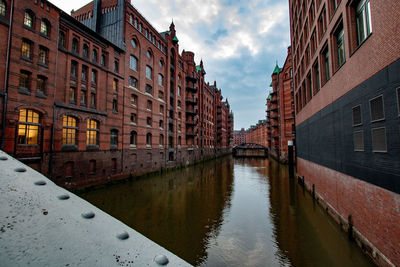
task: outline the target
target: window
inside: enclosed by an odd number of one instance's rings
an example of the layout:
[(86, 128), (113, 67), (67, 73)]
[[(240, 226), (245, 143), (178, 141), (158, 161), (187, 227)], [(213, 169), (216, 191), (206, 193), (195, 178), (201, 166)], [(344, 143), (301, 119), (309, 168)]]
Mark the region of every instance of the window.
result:
[(97, 63), (98, 59), (98, 53), (96, 49), (93, 49), (92, 52), (92, 61), (96, 63)]
[(158, 84), (161, 86), (163, 86), (163, 75), (162, 74), (158, 74)]
[(151, 59), (151, 52), (149, 49), (146, 54), (147, 58), (150, 59)]
[(146, 136), (146, 146), (151, 146), (152, 140), (152, 134), (151, 133), (147, 133)]
[(326, 12), (325, 7), (324, 7), (318, 20), (318, 24), (319, 38), (321, 39), (326, 30), (327, 26), (326, 21)]
[(87, 143), (86, 141), (87, 146), (96, 146), (98, 145), (99, 133), (98, 122), (94, 120), (90, 119), (88, 119), (87, 122)]
[(147, 102), (147, 110), (152, 110), (152, 103), (149, 99)]
[(142, 24), (140, 22), (139, 27), (139, 32), (142, 32)]
[(1, 16), (5, 16), (6, 14), (6, 6), (4, 1), (2, 0), (0, 2), (0, 14)]
[(318, 92), (320, 89), (320, 81), (319, 68), (318, 59), (317, 59), (313, 66), (313, 72), (314, 78), (313, 80), (315, 85), (315, 89), (314, 94)]
[(354, 151), (364, 151), (364, 144), (363, 131), (355, 131), (353, 136), (354, 146)]
[(129, 86), (136, 88), (137, 88), (137, 81), (138, 83), (137, 79), (131, 76), (129, 78)]
[(84, 58), (88, 58), (89, 54), (89, 48), (87, 44), (84, 44), (83, 47), (83, 56)]
[(398, 112), (400, 116), (400, 87), (398, 88), (397, 89), (397, 93), (398, 107)]
[(146, 84), (145, 91), (147, 93), (151, 95), (152, 95), (152, 87), (150, 85)]
[(77, 143), (77, 132), (78, 130), (77, 121), (74, 117), (68, 116), (63, 116), (63, 120), (62, 139), (62, 145), (76, 145)]
[(159, 128), (162, 129), (163, 129), (163, 120), (160, 120), (159, 123)]
[(119, 71), (119, 64), (118, 60), (115, 60), (114, 63), (114, 72), (118, 73)]
[(323, 82), (324, 84), (328, 81), (330, 77), (329, 68), (329, 54), (328, 45), (325, 45), (325, 48), (322, 50), (321, 57), (323, 69)]
[(353, 126), (358, 126), (362, 124), (361, 106), (361, 105), (359, 105), (353, 108)]
[(59, 36), (58, 43), (59, 47), (65, 48), (66, 41), (65, 37), (65, 33), (62, 31), (59, 32)]
[(164, 112), (164, 106), (162, 105), (160, 105), (160, 114), (163, 114)]
[(29, 91), (30, 89), (30, 81), (31, 73), (23, 70), (21, 70), (20, 74), (19, 85), (20, 89), (22, 89), (26, 91)]
[(160, 90), (158, 92), (158, 98), (160, 99), (164, 99), (164, 92)]
[(49, 50), (47, 48), (40, 46), (39, 49), (39, 56), (38, 63), (42, 64), (47, 66), (48, 62), (48, 56)]
[(162, 60), (160, 60), (159, 63), (160, 68), (162, 69), (164, 65)]
[(86, 82), (88, 77), (88, 67), (86, 66), (82, 66), (82, 70), (81, 77), (82, 82)]
[(177, 105), (180, 109), (181, 107), (181, 101), (179, 99), (177, 102)]
[(91, 83), (95, 85), (97, 82), (97, 71), (96, 70), (92, 70), (91, 79)]
[(84, 87), (82, 87), (80, 94), (80, 105), (82, 106), (86, 106), (86, 88)]
[(118, 92), (118, 81), (119, 80), (115, 79), (113, 81), (113, 92), (116, 93)]
[(152, 120), (151, 117), (147, 117), (146, 122), (147, 126), (150, 127), (151, 127)]
[(357, 39), (357, 44), (360, 45), (371, 33), (371, 23), (370, 4), (370, 0), (360, 0), (357, 6), (356, 7), (356, 17)]
[(132, 14), (129, 14), (129, 23), (132, 24), (133, 24), (133, 18)]
[(47, 20), (43, 19), (42, 18), (40, 30), (40, 34), (45, 35), (43, 36), (49, 37), (50, 29), (50, 24)]
[(70, 87), (69, 92), (69, 101), (71, 104), (75, 104), (76, 102), (76, 88), (72, 87)]
[(337, 59), (336, 57), (337, 63), (337, 68), (339, 68), (344, 64), (346, 60), (345, 55), (345, 51), (344, 32), (343, 25), (341, 24), (338, 29), (336, 34), (335, 35), (336, 43), (336, 47)]
[(24, 24), (26, 27), (33, 28), (33, 18), (34, 16), (32, 12), (28, 10), (26, 12), (25, 10), (24, 20)]
[(135, 113), (131, 113), (130, 118), (131, 123), (136, 124), (137, 122), (137, 117)]
[(146, 66), (146, 78), (147, 78), (151, 80), (152, 78), (152, 68), (150, 66)]
[(133, 94), (131, 96), (131, 105), (136, 106), (137, 104), (137, 96)]
[(74, 78), (78, 77), (77, 76), (77, 69), (78, 63), (74, 61), (71, 62), (71, 67), (70, 76)]
[(135, 18), (134, 23), (135, 28), (137, 28), (138, 24), (138, 20), (136, 19)]
[(387, 152), (386, 134), (386, 130), (385, 127), (380, 127), (382, 128), (374, 128), (371, 130), (372, 136), (372, 146), (373, 152)]
[(334, 14), (341, 0), (329, 0), (329, 1), (330, 16), (331, 18)]
[(178, 96), (181, 96), (181, 88), (179, 85), (178, 88), (177, 92)]
[(135, 56), (131, 55), (130, 58), (130, 69), (135, 70), (133, 71), (137, 71), (138, 60), (137, 59)]
[(133, 39), (132, 38), (131, 43), (132, 47), (135, 48), (137, 47), (137, 44), (135, 40)]
[(112, 129), (110, 133), (110, 145), (111, 147), (115, 146), (114, 147), (118, 145), (118, 130), (114, 129)]
[(381, 96), (379, 96), (371, 100), (370, 101), (370, 106), (371, 118), (371, 122), (382, 120), (385, 118), (384, 114), (384, 110), (383, 97)]
[(92, 108), (96, 108), (96, 93), (92, 91), (90, 95), (90, 107)]
[(32, 110), (26, 109), (21, 109), (19, 115), (18, 132), (18, 136), (17, 143), (20, 144), (36, 145), (39, 141), (39, 133), (40, 125), (39, 120), (40, 118), (38, 113)]
[(100, 64), (103, 66), (106, 66), (106, 57), (103, 53), (101, 56), (101, 60)]
[(131, 131), (130, 134), (130, 145), (132, 146), (136, 146), (137, 142), (137, 133), (135, 131)]
[(36, 86), (37, 93), (42, 94), (40, 95), (45, 95), (46, 91), (46, 86), (47, 78), (43, 76), (38, 75), (40, 76), (37, 77), (37, 88)]
[(78, 54), (79, 52), (79, 43), (77, 39), (75, 38), (73, 38), (72, 45), (72, 52)]
[(117, 97), (115, 94), (113, 97), (112, 108), (113, 108), (113, 112), (118, 112), (118, 106)]
[(162, 146), (164, 145), (164, 138), (163, 134), (160, 134), (159, 139), (159, 145)]
[(32, 60), (32, 43), (28, 40), (23, 40), (22, 43), (21, 51), (23, 59), (24, 58)]

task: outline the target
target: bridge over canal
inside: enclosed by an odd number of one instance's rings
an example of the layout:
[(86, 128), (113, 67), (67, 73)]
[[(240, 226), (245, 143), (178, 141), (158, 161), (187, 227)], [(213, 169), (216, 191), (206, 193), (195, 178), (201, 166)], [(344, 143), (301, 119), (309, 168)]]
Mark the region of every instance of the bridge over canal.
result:
[(268, 148), (262, 145), (254, 143), (244, 143), (237, 146), (233, 147), (233, 155), (236, 157), (268, 157)]

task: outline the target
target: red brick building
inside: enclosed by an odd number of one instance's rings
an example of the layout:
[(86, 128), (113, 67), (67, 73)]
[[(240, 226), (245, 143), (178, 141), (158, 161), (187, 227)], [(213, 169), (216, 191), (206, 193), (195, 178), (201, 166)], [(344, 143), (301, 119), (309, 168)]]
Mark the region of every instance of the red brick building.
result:
[(243, 127), (240, 131), (238, 130), (234, 131), (234, 144), (235, 146), (246, 143), (246, 132)]
[[(131, 175), (137, 175), (167, 167), (184, 164), (230, 152), (233, 119), (228, 102), (221, 103), (221, 91), (206, 84), (203, 62), (196, 66), (193, 52), (179, 53), (179, 43), (173, 22), (166, 32), (159, 33), (127, 0), (96, 0), (69, 15), (47, 1), (27, 0), (23, 1), (0, 1), (0, 29), (3, 47), (0, 52), (1, 149), (27, 163), (59, 183), (68, 186), (89, 184)], [(220, 105), (225, 115), (219, 117), (222, 127), (218, 129), (217, 110)]]
[(400, 200), (400, 130), (399, 126), (400, 102), (400, 36), (399, 32), (400, 18), (400, 2), (389, 0), (374, 1), (366, 0), (289, 0), (295, 95), (296, 121), (297, 172), (304, 180), (307, 187), (314, 188), (317, 195), (341, 224), (355, 230), (351, 234), (364, 249), (378, 264), (387, 266), (400, 265), (400, 212), (398, 204)]
[(256, 125), (250, 126), (250, 127), (246, 132), (246, 138), (245, 136), (246, 143), (258, 144), (264, 146), (264, 147), (268, 147), (267, 136), (267, 121), (265, 120), (259, 120), (259, 121)]
[(271, 83), (272, 91), (267, 98), (267, 120), (266, 124), (267, 132), (267, 146), (269, 149), (270, 155), (282, 162), (288, 162), (288, 141), (295, 141), (295, 130), (294, 123), (295, 121), (293, 83), (292, 76), (292, 64), (291, 47), (288, 47), (286, 60), (281, 70), (277, 64), (272, 74), (272, 81)]

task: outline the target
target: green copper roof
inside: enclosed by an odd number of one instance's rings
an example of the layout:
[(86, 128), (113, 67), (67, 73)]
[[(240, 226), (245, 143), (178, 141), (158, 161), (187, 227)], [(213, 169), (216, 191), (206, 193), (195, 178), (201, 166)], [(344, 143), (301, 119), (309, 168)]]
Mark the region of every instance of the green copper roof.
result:
[(271, 80), (270, 87), (274, 86), (273, 85), (272, 81)]
[(197, 71), (201, 71), (202, 69), (200, 65), (197, 65), (196, 68)]
[(174, 35), (173, 41), (178, 42), (179, 42), (178, 38), (175, 36)]
[(280, 69), (278, 65), (279, 64), (276, 64), (275, 68), (272, 74), (279, 74), (280, 70)]
[(271, 100), (271, 95), (268, 95), (267, 100)]

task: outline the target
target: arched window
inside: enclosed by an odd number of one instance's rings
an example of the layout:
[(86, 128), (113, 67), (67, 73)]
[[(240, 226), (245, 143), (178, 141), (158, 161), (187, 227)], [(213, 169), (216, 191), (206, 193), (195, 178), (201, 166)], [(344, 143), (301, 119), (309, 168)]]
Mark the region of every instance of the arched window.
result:
[(98, 54), (96, 49), (93, 49), (92, 54), (92, 61), (97, 63), (98, 59)]
[(110, 133), (110, 143), (111, 147), (116, 147), (118, 144), (118, 130), (114, 129), (112, 129)]
[(146, 56), (147, 54), (147, 58), (150, 59), (151, 59), (152, 55), (150, 50), (148, 50)]
[(46, 19), (42, 19), (41, 24), (40, 30), (40, 34), (41, 34), (47, 37), (50, 35), (50, 24)]
[(33, 28), (33, 20), (34, 16), (32, 11), (28, 10), (25, 11), (24, 20), (24, 24), (26, 27)]
[(40, 119), (39, 113), (36, 112), (32, 110), (26, 109), (21, 109), (19, 114), (18, 133), (17, 143), (22, 144), (37, 145), (39, 141)]
[(152, 142), (152, 134), (151, 133), (147, 133), (146, 136), (146, 146), (151, 146)]
[(105, 54), (102, 54), (101, 56), (101, 60), (100, 64), (103, 66), (106, 66), (106, 58)]
[(137, 18), (136, 20), (135, 18), (134, 23), (135, 28), (137, 28), (138, 22)]
[(132, 24), (133, 24), (133, 17), (131, 13), (129, 16), (129, 23)]
[(75, 38), (73, 38), (72, 43), (72, 52), (75, 53), (79, 53), (79, 43), (77, 39)]
[(58, 43), (59, 47), (65, 48), (65, 41), (66, 41), (65, 37), (65, 33), (62, 31), (60, 31), (59, 34), (59, 38)]
[(132, 47), (135, 48), (137, 47), (137, 43), (135, 39), (132, 39), (131, 42)]
[(130, 69), (135, 70), (133, 71), (137, 71), (138, 61), (136, 57), (132, 55), (130, 55)]
[(4, 1), (2, 0), (0, 0), (0, 14), (1, 16), (5, 16), (6, 14), (6, 6)]
[(68, 116), (63, 116), (62, 143), (64, 145), (76, 145), (77, 143), (77, 132), (78, 130), (77, 121), (74, 117)]
[(94, 120), (90, 119), (88, 119), (87, 122), (87, 143), (86, 141), (87, 146), (96, 146), (98, 145), (99, 135), (99, 131), (98, 122)]
[(130, 136), (130, 145), (132, 146), (136, 146), (137, 142), (137, 135), (136, 131), (131, 131)]
[(162, 146), (164, 145), (164, 138), (163, 134), (160, 134), (159, 139), (159, 145)]
[(87, 44), (84, 44), (83, 47), (83, 57), (88, 58), (89, 54), (89, 48)]

